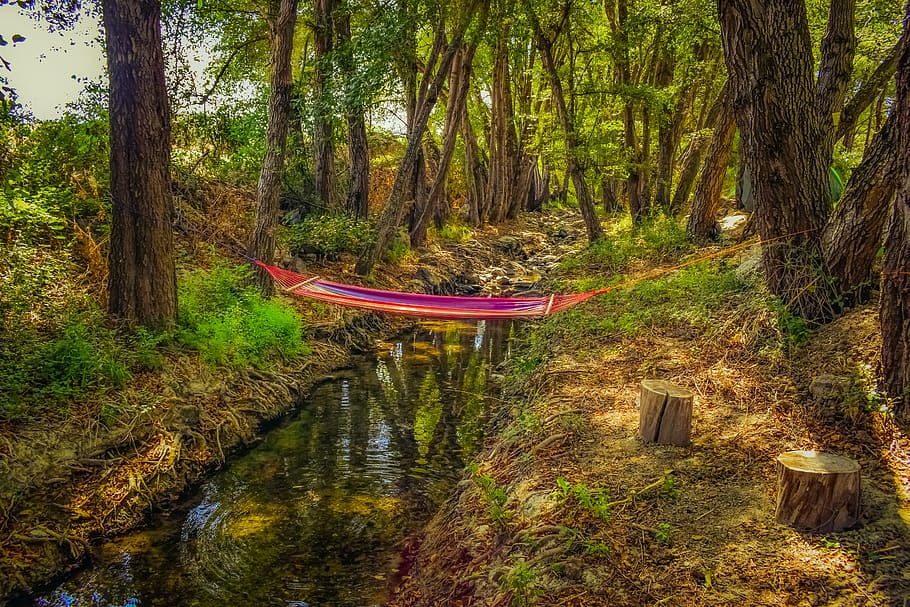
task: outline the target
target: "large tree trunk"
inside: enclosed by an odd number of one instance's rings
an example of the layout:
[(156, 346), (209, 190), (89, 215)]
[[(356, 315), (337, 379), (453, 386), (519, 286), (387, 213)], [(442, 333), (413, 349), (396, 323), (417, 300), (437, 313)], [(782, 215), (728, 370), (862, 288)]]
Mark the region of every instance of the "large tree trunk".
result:
[(836, 129), (834, 114), (839, 113), (843, 105), (848, 85), (852, 76), (853, 60), (856, 44), (854, 32), (854, 17), (856, 0), (831, 0), (827, 30), (821, 44), (820, 55), (821, 59), (816, 86), (816, 105), (821, 123), (820, 127), (823, 135), (820, 154), (828, 158), (829, 164), (835, 141)]
[(819, 322), (832, 318), (834, 297), (826, 273), (819, 244), (822, 230), (831, 208), (831, 196), (828, 183), (829, 154), (824, 153), (824, 134), (816, 102), (813, 60), (805, 4), (788, 0), (769, 0), (761, 4), (745, 0), (718, 0), (722, 37), (729, 76), (735, 97), (734, 109), (741, 136), (741, 154), (751, 177), (755, 201), (754, 219), (763, 241), (763, 263), (769, 290), (789, 304), (794, 313), (809, 321)]
[[(266, 150), (258, 183), (255, 224), (249, 247), (250, 255), (269, 264), (273, 262), (280, 205), (280, 196), (285, 167), (285, 154), (290, 115), (290, 104), (292, 81), (291, 58), (296, 17), (297, 0), (271, 0), (268, 17), (271, 73), (266, 140)], [(272, 294), (273, 284), (266, 273), (259, 272), (258, 283), (264, 294)]]
[(313, 93), (315, 99), (314, 124), (315, 168), (315, 184), (316, 194), (326, 208), (332, 208), (334, 192), (334, 134), (332, 114), (329, 110), (328, 95), (333, 46), (332, 25), (332, 13), (334, 6), (334, 0), (315, 0), (314, 17), (315, 63)]
[(603, 231), (591, 198), (578, 158), (577, 135), (574, 123), (574, 117), (569, 114), (561, 81), (552, 56), (552, 42), (544, 35), (537, 17), (529, 3), (525, 0), (525, 8), (531, 22), (539, 52), (549, 79), (553, 95), (553, 101), (563, 133), (567, 159), (567, 174), (571, 179), (585, 224), (589, 243), (593, 243), (602, 237)]
[(487, 187), (488, 174), (482, 154), (477, 142), (477, 138), (470, 120), (467, 110), (467, 102), (465, 98), (462, 120), (460, 127), (461, 134), (465, 150), (465, 165), (467, 220), (471, 225), (478, 226), (482, 225), (486, 218), (486, 212), (484, 206), (484, 200)]
[(156, 329), (166, 329), (175, 326), (177, 305), (176, 280), (173, 238), (171, 228), (173, 210), (169, 179), (170, 157), (170, 117), (164, 71), (160, 24), (161, 6), (159, 0), (104, 0), (102, 4), (110, 82), (110, 167), (112, 210), (109, 265), (109, 312), (115, 316)]
[(872, 278), (872, 267), (883, 239), (885, 225), (898, 182), (893, 176), (899, 173), (898, 158), (900, 147), (896, 113), (892, 113), (866, 149), (860, 165), (853, 171), (824, 232), (822, 245), (829, 272), (837, 281), (835, 286), (847, 306), (867, 300), (870, 293)]
[(363, 103), (350, 83), (354, 80), (355, 70), (351, 38), (350, 19), (350, 8), (346, 6), (339, 13), (337, 23), (338, 42), (341, 47), (341, 51), (339, 64), (348, 86), (347, 105), (345, 111), (347, 130), (349, 165), (349, 178), (346, 209), (356, 217), (364, 219), (368, 216), (369, 153)]
[(406, 210), (406, 201), (404, 195), (407, 181), (414, 171), (422, 145), (422, 140), (430, 115), (435, 104), (440, 90), (448, 75), (456, 52), (461, 46), (465, 31), (480, 6), (480, 2), (475, 1), (468, 6), (441, 59), (434, 75), (432, 71), (436, 63), (436, 57), (431, 54), (431, 60), (427, 63), (420, 89), (414, 121), (407, 136), (408, 144), (382, 215), (378, 224), (376, 236), (372, 246), (358, 259), (355, 270), (359, 275), (367, 275), (388, 249), (392, 242)]
[(733, 117), (732, 98), (727, 96), (718, 124), (714, 131), (701, 174), (695, 188), (695, 192), (686, 230), (689, 237), (696, 242), (703, 244), (718, 237), (721, 233), (716, 219), (731, 149), (736, 129), (736, 125)]
[(906, 424), (910, 424), (910, 1), (905, 8), (903, 38), (903, 47), (897, 66), (897, 96), (894, 110), (897, 116), (898, 150), (898, 170), (895, 177), (899, 184), (885, 246), (885, 257), (883, 262), (880, 317), (882, 336), (882, 387), (884, 392), (895, 400), (895, 410), (899, 419)]

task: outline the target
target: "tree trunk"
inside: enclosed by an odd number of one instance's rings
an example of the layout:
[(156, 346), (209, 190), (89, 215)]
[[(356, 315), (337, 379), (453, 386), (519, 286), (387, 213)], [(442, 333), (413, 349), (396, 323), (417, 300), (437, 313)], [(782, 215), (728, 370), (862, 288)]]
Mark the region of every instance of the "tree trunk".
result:
[(497, 39), (490, 100), (491, 112), (490, 154), (488, 196), (490, 210), (489, 221), (497, 224), (507, 216), (510, 203), (513, 198), (516, 179), (513, 162), (516, 156), (516, 142), (509, 67), (509, 28), (504, 26)]
[(171, 226), (173, 210), (170, 188), (170, 117), (165, 79), (160, 27), (161, 5), (159, 0), (102, 0), (103, 15), (110, 82), (110, 168), (112, 211), (109, 263), (109, 310), (112, 315), (155, 329), (172, 329), (176, 320), (177, 300), (174, 249)]
[(910, 270), (910, 189), (910, 1), (905, 8), (902, 39), (903, 45), (896, 72), (897, 91), (894, 111), (897, 115), (898, 151), (898, 167), (895, 178), (899, 185), (885, 244), (885, 256), (883, 261), (880, 312), (882, 339), (882, 391), (895, 400), (895, 413), (904, 424), (910, 425)]
[(332, 13), (334, 6), (334, 0), (315, 0), (314, 14), (315, 63), (313, 93), (315, 101), (314, 106), (315, 188), (318, 197), (326, 208), (332, 208), (334, 193), (334, 134), (332, 113), (328, 110), (331, 104), (328, 99), (330, 85), (333, 42), (332, 29)]
[(481, 152), (477, 143), (477, 139), (467, 111), (467, 100), (465, 100), (460, 128), (465, 150), (465, 168), (466, 188), (467, 222), (474, 226), (480, 226), (485, 221), (484, 198), (487, 188), (486, 184), (488, 179), (486, 167)]
[(450, 165), (455, 151), (455, 144), (458, 130), (464, 119), (462, 112), (466, 105), (471, 65), (477, 45), (472, 45), (457, 54), (449, 81), (449, 96), (447, 100), (443, 139), (443, 146), (434, 182), (427, 198), (427, 203), (421, 211), (415, 229), (411, 233), (411, 242), (414, 247), (424, 244), (429, 221), (440, 214), (440, 206), (444, 205), (445, 185)]
[(678, 185), (670, 205), (670, 211), (672, 215), (677, 215), (687, 204), (690, 192), (697, 176), (704, 155), (710, 142), (710, 138), (706, 135), (701, 133), (702, 129), (716, 127), (724, 109), (728, 103), (732, 103), (729, 81), (726, 81), (717, 96), (710, 104), (706, 101), (700, 114), (697, 126), (697, 132), (688, 145), (681, 162), (682, 167)]
[(662, 122), (658, 131), (659, 150), (654, 203), (666, 212), (670, 212), (673, 172), (685, 117), (688, 106), (689, 95), (682, 91), (675, 104), (669, 123)]
[(862, 161), (853, 172), (824, 231), (822, 245), (829, 272), (837, 281), (835, 286), (847, 306), (865, 301), (871, 293), (872, 267), (883, 239), (886, 220), (898, 183), (892, 176), (899, 174), (898, 157), (900, 146), (896, 123), (896, 114), (892, 113), (865, 151)]
[(346, 209), (357, 218), (365, 219), (368, 215), (369, 167), (369, 153), (364, 114), (364, 105), (358, 96), (358, 92), (349, 84), (354, 80), (355, 72), (351, 36), (349, 7), (344, 7), (338, 16), (337, 25), (337, 34), (341, 52), (339, 62), (341, 70), (348, 87), (345, 115), (347, 126), (348, 148), (350, 169)]
[(835, 140), (845, 138), (855, 130), (858, 121), (863, 113), (881, 93), (884, 88), (888, 87), (894, 75), (898, 56), (904, 41), (903, 36), (898, 43), (889, 51), (870, 77), (863, 80), (859, 89), (844, 106), (841, 112)]
[(563, 132), (567, 159), (567, 174), (571, 178), (582, 215), (584, 219), (589, 243), (593, 243), (602, 237), (603, 231), (584, 178), (583, 171), (578, 159), (577, 138), (574, 122), (574, 117), (570, 116), (566, 104), (562, 84), (552, 56), (552, 44), (544, 34), (529, 2), (525, 0), (525, 7), (533, 29), (537, 46), (552, 88), (553, 100)]
[(811, 322), (822, 322), (833, 317), (835, 298), (826, 275), (819, 244), (823, 227), (831, 208), (831, 196), (828, 181), (829, 155), (824, 154), (822, 130), (817, 107), (812, 54), (805, 3), (786, 0), (770, 0), (760, 5), (749, 0), (719, 0), (718, 5), (726, 63), (735, 98), (734, 109), (741, 136), (741, 156), (751, 177), (755, 200), (754, 219), (763, 241), (763, 263), (769, 290), (789, 305), (794, 313)]
[(720, 231), (716, 219), (731, 149), (736, 129), (736, 125), (733, 116), (732, 99), (728, 96), (708, 150), (702, 171), (696, 186), (691, 210), (686, 230), (688, 235), (693, 241), (703, 244), (720, 236)]
[(777, 458), (778, 492), (775, 516), (778, 522), (817, 533), (839, 532), (854, 526), (859, 520), (861, 501), (861, 477), (859, 464), (851, 459), (831, 454), (812, 451), (791, 451), (782, 454)]
[[(273, 263), (280, 206), (280, 196), (285, 166), (285, 154), (290, 115), (290, 102), (292, 82), (291, 57), (296, 19), (297, 0), (271, 0), (268, 17), (271, 73), (266, 140), (266, 149), (257, 189), (256, 213), (255, 224), (249, 247), (250, 255), (268, 264)], [(259, 272), (258, 284), (265, 295), (272, 294), (273, 284), (265, 272)]]
[(423, 135), (440, 90), (448, 75), (456, 52), (461, 45), (465, 32), (480, 4), (475, 0), (467, 9), (439, 63), (435, 75), (431, 75), (437, 59), (431, 56), (432, 61), (427, 63), (420, 89), (414, 123), (408, 134), (408, 144), (394, 183), (378, 225), (374, 243), (358, 260), (354, 271), (361, 275), (367, 275), (388, 249), (392, 242), (406, 210), (406, 201), (403, 196), (408, 177), (412, 175), (418, 159)]
[(854, 33), (854, 16), (856, 0), (831, 0), (826, 34), (821, 43), (820, 54), (821, 58), (816, 86), (816, 105), (819, 115), (823, 137), (820, 154), (830, 159), (833, 150), (837, 128), (834, 121), (834, 114), (839, 113), (843, 105), (846, 91), (852, 75), (854, 53), (856, 46), (856, 39)]

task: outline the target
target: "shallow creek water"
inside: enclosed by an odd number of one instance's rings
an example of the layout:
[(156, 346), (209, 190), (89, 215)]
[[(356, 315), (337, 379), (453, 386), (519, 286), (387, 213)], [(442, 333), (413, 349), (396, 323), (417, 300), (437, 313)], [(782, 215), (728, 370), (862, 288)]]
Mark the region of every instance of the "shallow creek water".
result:
[(395, 575), (400, 540), (426, 522), (453, 486), (480, 445), (484, 429), (495, 406), (487, 397), (496, 391), (489, 380), (490, 370), (507, 355), (509, 326), (503, 323), (428, 324), (378, 347), (376, 353), (355, 358), (351, 367), (329, 376), (300, 405), (296, 413), (265, 436), (262, 442), (206, 482), (183, 507), (159, 516), (152, 528), (96, 546), (90, 566), (53, 590), (18, 605), (123, 607), (128, 606), (368, 606), (382, 603)]

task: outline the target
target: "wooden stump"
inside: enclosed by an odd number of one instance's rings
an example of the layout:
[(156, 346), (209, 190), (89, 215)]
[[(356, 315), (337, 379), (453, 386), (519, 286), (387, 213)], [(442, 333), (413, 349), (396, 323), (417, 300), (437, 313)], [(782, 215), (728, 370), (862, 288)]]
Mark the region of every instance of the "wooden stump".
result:
[(812, 451), (791, 451), (782, 454), (777, 458), (778, 488), (776, 515), (777, 521), (800, 529), (821, 533), (838, 532), (853, 526), (859, 521), (861, 484), (859, 464), (854, 460), (828, 453)]
[(694, 394), (665, 380), (643, 380), (641, 384), (640, 401), (640, 436), (645, 442), (684, 446), (689, 444), (690, 440), (692, 409)]

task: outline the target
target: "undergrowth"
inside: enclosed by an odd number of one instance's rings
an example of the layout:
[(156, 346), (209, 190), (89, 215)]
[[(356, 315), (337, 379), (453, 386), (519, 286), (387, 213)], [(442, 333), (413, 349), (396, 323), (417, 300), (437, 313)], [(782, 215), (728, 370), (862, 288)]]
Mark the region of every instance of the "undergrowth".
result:
[(291, 359), (308, 354), (310, 350), (302, 338), (300, 316), (291, 308), (274, 301), (265, 300), (255, 287), (247, 286), (251, 270), (245, 266), (223, 266), (208, 270), (197, 270), (183, 274), (178, 283), (178, 325), (176, 336), (179, 343), (197, 350), (204, 361), (211, 364), (238, 367), (249, 365), (261, 365), (276, 356)]
[(679, 220), (659, 215), (637, 226), (633, 225), (630, 218), (625, 218), (612, 224), (608, 234), (593, 244), (579, 255), (565, 260), (561, 263), (560, 270), (569, 273), (584, 271), (611, 274), (627, 271), (632, 263), (645, 261), (664, 262), (677, 259), (681, 256), (694, 250), (694, 246), (685, 234), (685, 227)]

